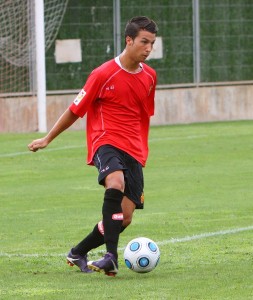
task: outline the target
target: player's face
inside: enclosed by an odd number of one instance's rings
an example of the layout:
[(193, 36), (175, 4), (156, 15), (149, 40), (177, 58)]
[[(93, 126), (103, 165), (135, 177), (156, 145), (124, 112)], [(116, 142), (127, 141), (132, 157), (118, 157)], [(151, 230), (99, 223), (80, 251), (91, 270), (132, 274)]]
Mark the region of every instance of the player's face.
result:
[(137, 62), (144, 62), (151, 52), (156, 38), (156, 35), (145, 30), (141, 30), (134, 40), (128, 36), (126, 40), (129, 52), (130, 52), (131, 58)]

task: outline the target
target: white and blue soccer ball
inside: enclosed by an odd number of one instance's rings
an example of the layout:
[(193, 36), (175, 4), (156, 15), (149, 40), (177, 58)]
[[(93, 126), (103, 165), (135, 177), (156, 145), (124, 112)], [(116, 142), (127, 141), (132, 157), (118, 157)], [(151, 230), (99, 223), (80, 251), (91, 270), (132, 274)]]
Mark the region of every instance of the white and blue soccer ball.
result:
[(156, 243), (152, 240), (148, 238), (144, 237), (139, 237), (130, 241), (127, 245), (124, 251), (124, 258), (126, 266), (131, 270), (138, 273), (146, 273), (151, 271), (158, 265), (160, 257), (160, 252), (159, 248)]

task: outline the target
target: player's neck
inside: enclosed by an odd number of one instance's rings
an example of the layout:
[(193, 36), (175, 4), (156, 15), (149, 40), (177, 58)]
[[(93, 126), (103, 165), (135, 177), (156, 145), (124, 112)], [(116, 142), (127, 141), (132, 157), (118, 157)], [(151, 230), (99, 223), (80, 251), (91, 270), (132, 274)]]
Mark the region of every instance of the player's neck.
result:
[(132, 59), (127, 56), (125, 51), (123, 51), (119, 56), (120, 63), (123, 69), (124, 69), (129, 72), (133, 73), (137, 73), (141, 71), (142, 67), (140, 63), (132, 60)]

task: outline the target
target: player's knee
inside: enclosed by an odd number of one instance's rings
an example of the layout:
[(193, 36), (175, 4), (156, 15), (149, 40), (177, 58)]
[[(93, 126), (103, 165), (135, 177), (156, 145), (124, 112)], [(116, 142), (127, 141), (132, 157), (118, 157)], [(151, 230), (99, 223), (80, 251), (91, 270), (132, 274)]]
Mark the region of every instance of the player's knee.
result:
[(121, 224), (125, 227), (127, 227), (131, 224), (132, 220), (132, 216), (127, 216), (125, 217), (124, 215), (123, 224)]
[(123, 192), (124, 190), (124, 175), (122, 171), (115, 171), (107, 176), (105, 180), (105, 185), (106, 189), (114, 189), (119, 190)]
[(116, 189), (116, 190), (120, 190), (122, 193), (124, 190), (124, 186), (123, 182), (117, 181), (116, 181), (112, 183), (109, 188)]
[(129, 226), (131, 224), (132, 220), (123, 220), (123, 224), (122, 224), (125, 228)]

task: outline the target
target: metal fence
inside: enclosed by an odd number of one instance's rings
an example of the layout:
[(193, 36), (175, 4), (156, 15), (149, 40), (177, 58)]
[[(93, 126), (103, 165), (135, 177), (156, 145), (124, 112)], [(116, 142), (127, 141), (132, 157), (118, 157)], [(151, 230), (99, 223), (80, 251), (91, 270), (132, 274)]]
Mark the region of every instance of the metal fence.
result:
[[(123, 32), (127, 20), (137, 15), (146, 15), (155, 20), (159, 28), (158, 36), (162, 38), (162, 57), (149, 60), (147, 63), (156, 69), (158, 76), (158, 84), (167, 86), (211, 83), (216, 84), (220, 82), (253, 81), (253, 1), (249, 0), (140, 0), (93, 0), (68, 0), (68, 4), (56, 37), (58, 41), (73, 39), (80, 41), (81, 55), (81, 61), (60, 63), (56, 61), (56, 40), (46, 52), (46, 83), (48, 91), (80, 89), (92, 69), (104, 62), (114, 57), (116, 51), (114, 33), (117, 25), (121, 32), (122, 38), (117, 48), (123, 49), (124, 45)], [(6, 37), (0, 36), (0, 68), (2, 68), (4, 58), (2, 45)], [(12, 66), (8, 61), (8, 72), (12, 79), (11, 68), (18, 74), (16, 65)], [(22, 66), (22, 70), (27, 69), (26, 76), (30, 76), (29, 66)], [(5, 92), (2, 84), (0, 74), (0, 93)], [(29, 91), (29, 86), (23, 87), (23, 91)], [(18, 90), (11, 85), (7, 86), (15, 91)], [(0, 0), (2, 6), (6, 1)], [(21, 79), (25, 82), (30, 80)]]
[[(157, 22), (159, 29), (159, 35), (163, 41), (162, 58), (149, 60), (148, 64), (155, 68), (158, 74), (158, 84), (163, 85), (217, 82), (245, 81), (253, 80), (253, 1), (247, 0), (150, 0), (120, 0), (120, 24), (122, 36), (127, 20), (136, 15), (146, 15), (152, 18)], [(103, 1), (77, 1), (70, 0), (59, 34), (57, 38), (81, 38), (83, 63), (77, 64), (55, 65), (53, 55), (54, 51), (53, 47), (47, 55), (47, 81), (48, 89), (71, 89), (80, 88), (93, 68), (114, 56), (113, 21), (113, 1), (109, 0)], [(122, 38), (120, 47), (124, 48), (124, 39)], [(55, 75), (61, 79), (55, 81)]]

